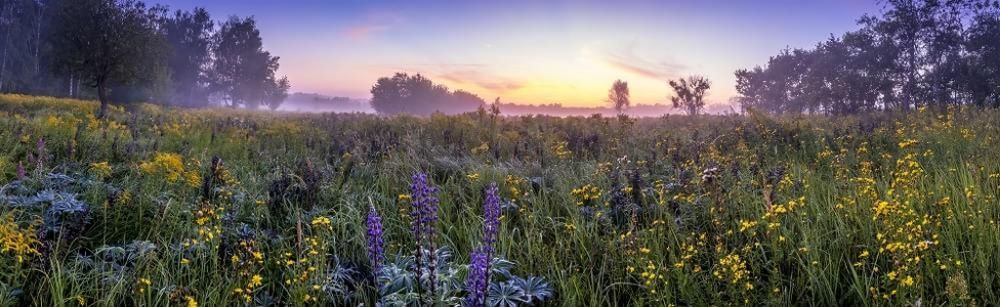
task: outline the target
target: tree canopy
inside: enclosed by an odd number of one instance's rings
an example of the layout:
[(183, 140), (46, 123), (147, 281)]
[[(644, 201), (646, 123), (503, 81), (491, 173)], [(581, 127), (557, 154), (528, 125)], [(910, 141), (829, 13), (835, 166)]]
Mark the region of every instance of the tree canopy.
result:
[(430, 79), (418, 74), (412, 76), (405, 73), (396, 73), (395, 76), (379, 78), (371, 90), (372, 97), (371, 102), (373, 108), (380, 114), (398, 114), (403, 113), (417, 115), (428, 115), (436, 112), (447, 113), (455, 113), (472, 112), (485, 104), (484, 100), (475, 94), (461, 90), (450, 91), (446, 86), (433, 83)]
[(253, 19), (233, 17), (224, 23), (216, 23), (204, 8), (171, 11), (165, 6), (149, 7), (139, 0), (5, 0), (0, 3), (0, 91), (41, 95), (99, 99), (105, 107), (110, 101), (121, 102), (147, 101), (194, 107), (215, 103), (236, 106), (277, 108), (287, 95), (290, 85), (288, 78), (275, 76), (279, 59), (262, 48), (262, 41)]
[[(255, 109), (265, 104), (275, 110), (278, 104), (287, 96), (288, 84), (287, 78), (276, 79), (275, 73), (279, 66), (278, 62), (279, 58), (271, 54), (263, 49), (263, 41), (256, 26), (256, 21), (251, 17), (244, 18), (232, 17), (215, 33), (213, 51), (215, 59), (211, 77), (212, 89), (217, 92), (228, 106), (235, 107), (241, 106)], [(274, 100), (280, 96), (281, 100)]]
[(54, 67), (60, 71), (77, 75), (91, 86), (96, 88), (101, 105), (99, 115), (103, 116), (107, 110), (109, 86), (121, 84), (133, 84), (140, 81), (150, 81), (165, 68), (165, 42), (156, 30), (153, 13), (141, 2), (129, 0), (73, 0), (59, 2), (56, 11), (57, 16), (52, 35)]
[(165, 16), (160, 19), (161, 27), (167, 41), (173, 49), (168, 61), (171, 74), (171, 87), (170, 100), (172, 104), (186, 106), (196, 106), (208, 104), (209, 96), (209, 80), (207, 72), (212, 59), (211, 49), (214, 24), (208, 12), (203, 8), (196, 8), (191, 11), (178, 10), (171, 16)]
[(674, 108), (683, 108), (688, 115), (697, 115), (703, 109), (705, 104), (704, 97), (711, 86), (711, 82), (706, 78), (701, 76), (694, 75), (687, 78), (680, 78), (676, 80), (670, 80), (668, 83), (675, 93), (671, 100)]
[(617, 112), (621, 113), (630, 106), (630, 94), (627, 82), (619, 79), (613, 82), (612, 86), (609, 90), (608, 95), (608, 100)]
[(948, 105), (1000, 106), (1000, 4), (996, 1), (964, 0), (945, 1), (929, 0), (889, 0), (882, 16), (865, 16), (859, 20), (860, 29), (818, 43), (814, 48), (785, 50), (769, 59), (766, 65), (735, 71), (738, 101), (743, 107), (776, 113), (816, 113), (849, 114), (882, 109), (903, 110), (923, 106), (942, 107)]

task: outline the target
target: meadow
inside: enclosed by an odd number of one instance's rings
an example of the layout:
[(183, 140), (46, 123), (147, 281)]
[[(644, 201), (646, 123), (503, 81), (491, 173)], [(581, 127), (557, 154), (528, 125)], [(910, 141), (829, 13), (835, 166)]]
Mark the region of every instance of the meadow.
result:
[(378, 117), (374, 115), (266, 113), (232, 109), (174, 109), (145, 103), (111, 108), (108, 121), (96, 119), (97, 102), (0, 94), (0, 306), (154, 306), (387, 305), (595, 306), (742, 305), (963, 306), (1000, 304), (1000, 224), (1000, 111), (974, 108), (923, 109), (841, 117), (819, 116), (728, 115), (670, 116), (660, 118), (503, 116), (484, 111), (455, 115)]

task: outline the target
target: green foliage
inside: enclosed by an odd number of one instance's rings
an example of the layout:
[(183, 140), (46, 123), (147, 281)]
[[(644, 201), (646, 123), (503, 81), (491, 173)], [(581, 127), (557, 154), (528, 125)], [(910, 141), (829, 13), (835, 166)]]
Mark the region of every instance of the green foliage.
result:
[(59, 71), (76, 75), (92, 87), (96, 87), (102, 105), (97, 117), (103, 117), (106, 113), (109, 87), (117, 85), (127, 85), (143, 81), (151, 81), (163, 75), (165, 70), (165, 56), (167, 48), (162, 36), (157, 33), (153, 11), (147, 9), (142, 2), (131, 0), (84, 0), (80, 1), (61, 1), (57, 3), (52, 32), (54, 67)]
[(740, 96), (735, 99), (745, 107), (773, 113), (807, 113), (856, 114), (880, 109), (891, 110), (906, 110), (926, 106), (941, 108), (950, 105), (1000, 106), (1000, 73), (998, 59), (1000, 41), (1000, 3), (993, 1), (967, 0), (955, 1), (889, 0), (880, 15), (865, 15), (858, 20), (860, 29), (820, 42), (813, 48), (786, 49), (769, 59), (765, 65), (736, 71), (736, 89)]
[(436, 113), (457, 113), (472, 112), (484, 105), (485, 101), (474, 94), (461, 90), (450, 91), (445, 85), (435, 84), (429, 79), (419, 74), (411, 76), (405, 73), (397, 73), (393, 76), (379, 78), (371, 90), (372, 97), (371, 105), (379, 114), (396, 114), (429, 115)]
[(171, 16), (162, 16), (158, 20), (165, 38), (172, 50), (168, 63), (171, 73), (171, 92), (168, 98), (174, 105), (191, 106), (204, 106), (208, 104), (209, 98), (207, 69), (211, 62), (211, 47), (214, 24), (208, 12), (203, 8), (196, 8), (189, 12), (178, 10)]
[(608, 93), (608, 100), (612, 105), (617, 112), (622, 113), (625, 109), (629, 107), (630, 103), (630, 94), (627, 82), (620, 80), (616, 80), (612, 85)]
[(673, 90), (675, 94), (671, 99), (674, 108), (683, 108), (688, 115), (697, 115), (705, 106), (704, 97), (711, 86), (711, 82), (707, 78), (700, 76), (690, 76), (687, 78), (680, 78), (677, 80), (671, 80), (667, 83)]
[[(767, 115), (646, 118), (619, 120), (611, 118), (495, 117), (473, 114), (419, 118), (354, 114), (286, 115), (227, 109), (182, 110), (146, 105), (110, 110), (107, 121), (97, 120), (95, 102), (0, 94), (0, 144), (6, 174), (0, 182), (0, 305), (183, 305), (194, 301), (203, 306), (262, 305), (371, 305), (380, 300), (402, 304), (418, 299), (419, 281), (407, 263), (414, 247), (409, 227), (409, 176), (424, 171), (441, 191), (437, 243), (450, 249), (450, 261), (439, 265), (439, 302), (459, 302), (469, 254), (481, 239), (483, 190), (492, 181), (499, 185), (502, 218), (495, 253), (510, 262), (493, 261), (492, 302), (544, 302), (560, 305), (997, 305), (1000, 300), (994, 281), (1000, 262), (993, 251), (1000, 247), (1000, 125), (1000, 111), (968, 107), (844, 117)], [(382, 215), (387, 260), (377, 287), (366, 252), (365, 217), (371, 205)], [(18, 179), (13, 167), (23, 164), (26, 178)]]
[(264, 50), (262, 39), (253, 17), (241, 18), (233, 17), (221, 25), (219, 31), (215, 33), (212, 51), (214, 58), (211, 74), (211, 88), (222, 95), (229, 106), (236, 107), (241, 106), (251, 109), (256, 109), (263, 105), (276, 109), (284, 99), (290, 86), (287, 78), (276, 79), (275, 72), (279, 66), (278, 62), (279, 58)]

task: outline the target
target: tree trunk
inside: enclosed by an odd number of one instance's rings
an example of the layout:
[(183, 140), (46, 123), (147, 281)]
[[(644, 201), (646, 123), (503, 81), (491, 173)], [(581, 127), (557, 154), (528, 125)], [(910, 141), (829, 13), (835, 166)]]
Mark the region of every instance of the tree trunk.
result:
[[(9, 45), (9, 38), (11, 34), (13, 25), (9, 25), (6, 30), (4, 36), (2, 58), (2, 63), (0, 63), (0, 92), (4, 91), (3, 90), (6, 73), (6, 68)], [(4, 13), (0, 18), (5, 18), (6, 13)]]
[(98, 96), (100, 103), (99, 113), (97, 117), (101, 119), (106, 118), (107, 114), (108, 101), (107, 94), (107, 87), (104, 80), (102, 80), (97, 82), (97, 86)]
[(34, 58), (33, 56), (34, 63), (34, 71), (36, 78), (40, 70), (39, 68), (40, 66), (39, 52), (40, 48), (40, 37), (41, 29), (43, 14), (44, 10), (42, 5), (39, 1), (36, 5), (35, 29), (34, 52)]

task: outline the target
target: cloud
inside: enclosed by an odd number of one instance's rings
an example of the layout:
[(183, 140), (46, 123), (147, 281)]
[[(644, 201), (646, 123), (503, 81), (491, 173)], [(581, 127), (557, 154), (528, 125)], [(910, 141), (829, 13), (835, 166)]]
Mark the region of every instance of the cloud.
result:
[(385, 25), (361, 24), (363, 25), (356, 25), (349, 27), (341, 32), (345, 36), (351, 39), (356, 40), (361, 40), (366, 39), (372, 36), (376, 33), (384, 31), (390, 28)]
[(599, 60), (611, 67), (621, 71), (646, 78), (661, 80), (666, 80), (674, 77), (687, 68), (685, 65), (671, 61), (665, 60), (656, 61), (650, 60), (639, 55), (635, 51), (636, 44), (634, 42), (623, 47), (609, 51), (605, 51), (600, 54)]
[(473, 84), (482, 88), (494, 91), (501, 92), (516, 90), (523, 87), (524, 83), (501, 77), (491, 75), (480, 70), (466, 69), (462, 70), (456, 70), (448, 71), (436, 74), (435, 76), (444, 80), (456, 83), (468, 83)]
[(339, 32), (342, 35), (353, 40), (362, 40), (370, 38), (377, 34), (388, 30), (397, 24), (402, 23), (404, 19), (400, 15), (393, 12), (373, 12), (368, 14), (363, 18), (364, 20), (348, 27)]
[(425, 63), (421, 64), (413, 64), (402, 67), (392, 67), (397, 71), (415, 73), (421, 73), (432, 78), (435, 81), (442, 80), (452, 83), (465, 85), (466, 84), (475, 86), (500, 93), (520, 89), (527, 85), (523, 82), (494, 74), (489, 71), (488, 65), (476, 63)]

